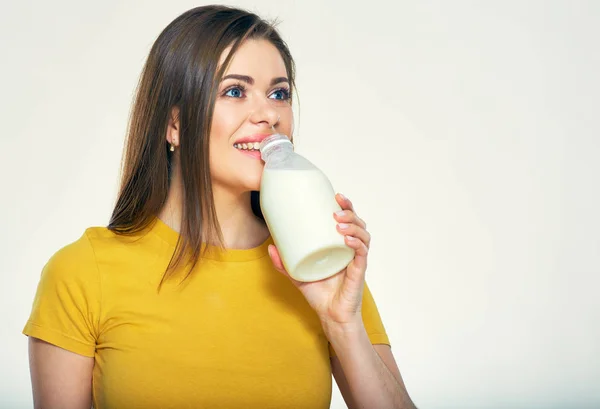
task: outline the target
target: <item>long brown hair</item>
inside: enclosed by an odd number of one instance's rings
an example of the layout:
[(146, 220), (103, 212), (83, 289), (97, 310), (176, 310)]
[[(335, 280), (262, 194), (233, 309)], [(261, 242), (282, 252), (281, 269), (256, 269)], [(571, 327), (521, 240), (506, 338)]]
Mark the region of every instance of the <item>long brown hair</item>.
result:
[[(214, 205), (209, 164), (209, 138), (218, 84), (232, 57), (245, 39), (264, 39), (270, 41), (279, 51), (284, 61), (291, 90), (295, 90), (295, 65), (288, 48), (272, 24), (245, 10), (223, 6), (212, 5), (194, 8), (180, 15), (161, 32), (152, 47), (140, 77), (129, 121), (129, 126), (122, 167), (121, 186), (108, 228), (117, 234), (132, 235), (148, 228), (165, 204), (172, 174), (173, 156), (165, 137), (174, 107), (179, 109), (180, 161), (183, 189), (181, 230), (177, 246), (163, 279), (184, 260), (190, 263), (189, 274), (202, 256), (203, 242), (215, 242), (222, 246), (223, 240)], [(252, 192), (251, 205), (254, 213), (261, 217), (257, 192)], [(220, 68), (218, 63), (222, 53), (231, 45), (231, 51)]]

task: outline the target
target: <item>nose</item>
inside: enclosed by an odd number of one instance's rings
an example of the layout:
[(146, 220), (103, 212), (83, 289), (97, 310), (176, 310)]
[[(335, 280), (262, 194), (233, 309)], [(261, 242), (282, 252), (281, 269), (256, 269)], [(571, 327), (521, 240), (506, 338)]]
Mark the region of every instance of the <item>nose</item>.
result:
[(275, 126), (279, 120), (280, 115), (277, 110), (271, 105), (270, 101), (261, 100), (255, 104), (249, 116), (249, 120), (254, 124), (258, 125), (263, 123), (271, 127)]

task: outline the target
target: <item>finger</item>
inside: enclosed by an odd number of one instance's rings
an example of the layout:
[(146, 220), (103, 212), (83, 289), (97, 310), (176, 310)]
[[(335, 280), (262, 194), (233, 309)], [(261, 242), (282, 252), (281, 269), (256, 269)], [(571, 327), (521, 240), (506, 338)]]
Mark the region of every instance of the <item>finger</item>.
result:
[(352, 202), (347, 197), (340, 193), (339, 192), (336, 196), (336, 201), (337, 199), (338, 203), (342, 209), (342, 211), (349, 211), (355, 214), (355, 220), (351, 220), (350, 222), (353, 222), (360, 225), (364, 228), (366, 229), (366, 223), (362, 219), (357, 216)]
[(336, 200), (342, 209), (354, 211), (353, 205), (351, 201), (341, 193), (337, 193), (339, 194), (336, 194)]
[(355, 250), (355, 252), (356, 256), (367, 257), (368, 253), (368, 250), (364, 242), (353, 236), (345, 236), (345, 241), (347, 245)]
[(363, 280), (366, 274), (367, 262), (368, 250), (365, 244), (360, 240), (352, 236), (345, 236), (345, 241), (347, 245), (355, 250), (355, 256), (347, 268), (347, 272), (352, 280), (359, 282)]
[(338, 222), (342, 223), (355, 224), (359, 226), (364, 229), (366, 229), (366, 223), (351, 210), (342, 210), (334, 213), (334, 217)]
[(370, 247), (371, 237), (370, 233), (361, 227), (355, 224), (339, 223), (337, 225), (337, 229), (341, 234), (357, 238), (363, 242), (368, 249)]
[(287, 275), (286, 271), (279, 253), (275, 245), (269, 245), (268, 248), (268, 252), (274, 266), (278, 271)]
[(276, 270), (289, 279), (296, 287), (301, 288), (304, 283), (296, 280), (292, 277), (288, 273), (284, 266), (280, 255), (276, 246), (272, 245), (268, 245), (268, 252), (271, 259)]

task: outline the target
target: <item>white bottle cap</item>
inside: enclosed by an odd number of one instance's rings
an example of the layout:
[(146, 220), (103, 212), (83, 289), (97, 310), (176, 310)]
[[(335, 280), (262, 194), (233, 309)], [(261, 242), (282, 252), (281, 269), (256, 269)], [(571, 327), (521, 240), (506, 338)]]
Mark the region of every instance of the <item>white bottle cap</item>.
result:
[(276, 146), (284, 144), (288, 144), (293, 147), (292, 143), (286, 135), (282, 134), (273, 134), (262, 141), (259, 146), (259, 150), (264, 158), (266, 152), (270, 150)]

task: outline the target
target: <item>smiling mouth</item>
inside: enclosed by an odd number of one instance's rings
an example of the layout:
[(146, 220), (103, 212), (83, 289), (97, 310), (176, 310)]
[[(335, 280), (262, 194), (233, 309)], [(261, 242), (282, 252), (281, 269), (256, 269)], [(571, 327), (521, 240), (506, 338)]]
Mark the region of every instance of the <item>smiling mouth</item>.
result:
[(233, 145), (236, 149), (244, 151), (259, 151), (260, 142), (251, 142), (249, 143), (237, 143)]

